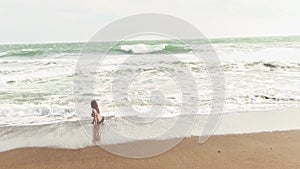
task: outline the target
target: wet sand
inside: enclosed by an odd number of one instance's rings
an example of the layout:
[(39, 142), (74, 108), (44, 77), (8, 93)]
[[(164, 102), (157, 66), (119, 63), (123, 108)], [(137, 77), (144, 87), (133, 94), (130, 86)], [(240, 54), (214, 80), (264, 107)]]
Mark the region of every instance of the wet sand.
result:
[[(279, 168), (300, 169), (300, 129), (293, 131), (266, 133), (235, 135), (215, 136), (203, 144), (198, 144), (198, 137), (186, 138), (174, 148), (160, 155), (154, 157), (139, 159), (133, 159), (116, 156), (108, 152), (97, 146), (84, 148), (75, 150), (47, 148), (25, 148), (7, 151), (0, 153), (0, 169), (6, 169), (10, 168), (17, 169), (92, 169), (104, 169), (109, 168), (113, 169), (122, 168), (126, 169), (147, 168), (175, 169), (188, 168), (239, 168), (272, 169)], [(130, 143), (115, 145), (130, 149), (133, 144), (139, 144), (143, 145), (143, 141), (136, 143)], [(162, 144), (167, 141), (161, 141)]]

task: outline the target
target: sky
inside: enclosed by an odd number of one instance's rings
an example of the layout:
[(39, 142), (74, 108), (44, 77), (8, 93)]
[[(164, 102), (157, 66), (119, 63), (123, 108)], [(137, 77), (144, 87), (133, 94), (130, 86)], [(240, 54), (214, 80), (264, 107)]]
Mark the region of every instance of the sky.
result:
[(185, 20), (196, 27), (208, 38), (229, 37), (268, 36), (295, 35), (300, 35), (300, 12), (299, 8), (300, 4), (300, 0), (197, 0), (99, 0), (4, 0), (0, 0), (0, 44), (19, 43), (61, 42), (86, 42), (99, 30), (112, 22), (127, 16), (143, 13), (159, 13), (171, 15)]

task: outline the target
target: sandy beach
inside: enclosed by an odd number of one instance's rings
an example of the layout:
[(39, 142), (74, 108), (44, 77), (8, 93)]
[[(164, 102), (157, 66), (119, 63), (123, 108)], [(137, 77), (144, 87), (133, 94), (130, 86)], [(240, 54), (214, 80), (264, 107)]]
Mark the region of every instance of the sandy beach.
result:
[[(0, 169), (12, 168), (17, 169), (53, 169), (75, 169), (84, 168), (88, 169), (121, 168), (126, 168), (130, 169), (139, 168), (194, 168), (259, 168), (263, 169), (270, 168), (283, 168), (296, 169), (300, 167), (300, 162), (299, 158), (300, 154), (300, 130), (290, 131), (267, 133), (236, 135), (214, 136), (204, 144), (198, 144), (198, 137), (186, 138), (174, 148), (167, 152), (154, 157), (141, 159), (134, 159), (119, 157), (108, 152), (99, 147), (91, 147), (75, 150), (44, 148), (25, 148), (8, 151), (0, 153)], [(117, 147), (124, 147), (130, 149), (131, 144), (144, 144), (141, 142), (130, 143), (115, 145)]]

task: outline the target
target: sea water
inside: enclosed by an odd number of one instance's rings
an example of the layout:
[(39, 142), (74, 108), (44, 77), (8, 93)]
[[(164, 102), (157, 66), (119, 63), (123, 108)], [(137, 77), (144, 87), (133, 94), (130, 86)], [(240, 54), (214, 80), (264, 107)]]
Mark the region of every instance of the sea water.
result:
[[(84, 85), (93, 84), (94, 89), (92, 93), (83, 91), (82, 94), (98, 101), (102, 115), (119, 119), (126, 116), (142, 119), (154, 119), (175, 118), (182, 115), (188, 115), (189, 110), (182, 114), (181, 108), (182, 100), (181, 88), (173, 77), (161, 68), (168, 67), (176, 68), (183, 65), (188, 67), (196, 83), (198, 90), (197, 104), (198, 108), (197, 114), (204, 115), (209, 115), (212, 103), (216, 98), (212, 98), (211, 80), (206, 65), (193, 52), (202, 45), (202, 40), (184, 40), (180, 42), (167, 40), (136, 40), (138, 41), (108, 42), (95, 43), (87, 50), (82, 50), (86, 47), (86, 43), (13, 44), (0, 46), (0, 125), (3, 131), (13, 127), (17, 128), (50, 125), (58, 126), (67, 122), (74, 123), (81, 120), (86, 121), (90, 119), (91, 110), (78, 111), (75, 107), (73, 86), (78, 58), (98, 55), (105, 56), (99, 63), (98, 67), (90, 72), (94, 77), (88, 82), (84, 82)], [(224, 108), (217, 113), (226, 114), (257, 112), (262, 114), (267, 110), (271, 112), (284, 109), (295, 109), (299, 108), (300, 92), (300, 36), (286, 36), (282, 37), (232, 38), (210, 39), (210, 44), (217, 54), (221, 64), (217, 66), (217, 70), (224, 73)], [(139, 72), (131, 82), (127, 92), (131, 105), (117, 104), (113, 95), (117, 91), (112, 89), (112, 83), (117, 73), (125, 76)], [(223, 133), (236, 133), (291, 129), (297, 128), (297, 126), (266, 127), (261, 125), (253, 131), (246, 127), (242, 131), (225, 129)], [(150, 97), (154, 89), (164, 93), (164, 102), (157, 101), (151, 102)], [(124, 61), (132, 56), (136, 57), (141, 56), (147, 59), (136, 62), (123, 63)], [(181, 60), (174, 62), (165, 62), (165, 57), (172, 55)], [(153, 106), (163, 107), (163, 111), (157, 113), (149, 111)], [(122, 112), (118, 111), (120, 107), (125, 109), (130, 106), (136, 111)], [(91, 100), (83, 98), (81, 103), (89, 105)], [(292, 111), (294, 116), (299, 116), (297, 112)], [(189, 87), (190, 83), (186, 81), (185, 85)], [(220, 135), (224, 129), (218, 129)], [(6, 135), (1, 132), (1, 139)], [(272, 112), (265, 114), (272, 116)], [(281, 112), (282, 118), (286, 115)], [(143, 120), (150, 123), (152, 120)]]

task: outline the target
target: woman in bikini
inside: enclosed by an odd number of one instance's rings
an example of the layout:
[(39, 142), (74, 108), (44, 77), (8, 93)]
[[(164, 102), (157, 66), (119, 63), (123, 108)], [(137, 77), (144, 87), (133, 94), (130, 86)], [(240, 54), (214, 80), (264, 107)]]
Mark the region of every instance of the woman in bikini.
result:
[(91, 116), (94, 118), (92, 124), (94, 124), (94, 125), (102, 123), (104, 121), (104, 117), (100, 115), (100, 111), (96, 100), (93, 100), (91, 103), (92, 112)]

